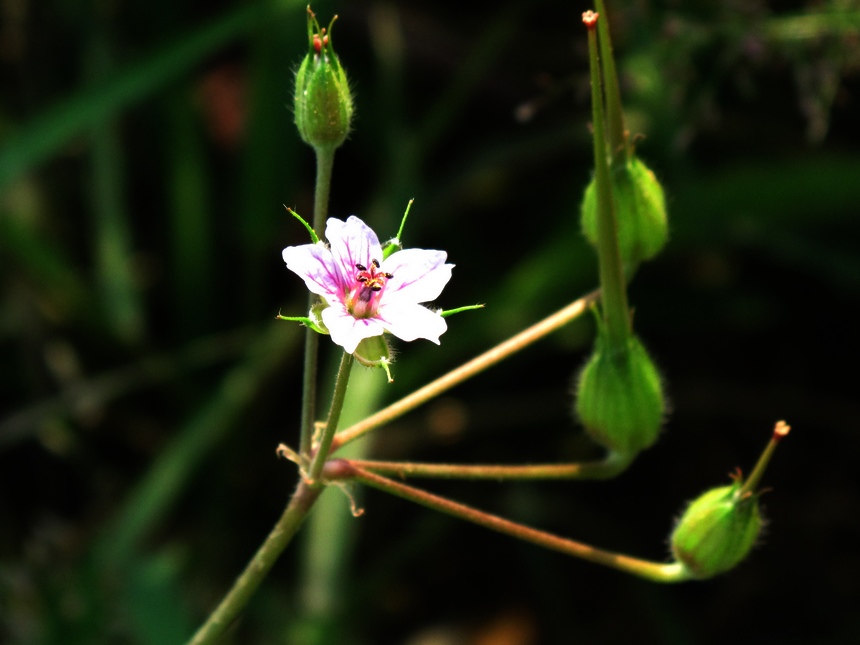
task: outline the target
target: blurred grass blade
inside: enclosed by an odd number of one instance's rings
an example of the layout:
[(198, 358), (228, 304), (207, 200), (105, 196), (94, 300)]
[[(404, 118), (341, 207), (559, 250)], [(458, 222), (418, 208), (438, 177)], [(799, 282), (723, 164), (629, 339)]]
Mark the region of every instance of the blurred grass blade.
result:
[(167, 149), (170, 156), (165, 165), (168, 176), (166, 180), (170, 188), (170, 227), (172, 293), (175, 315), (173, 322), (181, 338), (190, 338), (196, 330), (205, 328), (207, 316), (213, 311), (214, 259), (211, 193), (211, 183), (201, 130), (195, 119), (195, 113), (188, 91), (181, 91), (172, 97), (167, 108), (169, 124), (167, 134), (171, 142)]
[(154, 555), (134, 558), (125, 566), (126, 584), (123, 591), (126, 595), (125, 601), (136, 642), (142, 645), (162, 645), (174, 643), (182, 643), (185, 637), (193, 628), (192, 616), (184, 604), (181, 581), (182, 561), (176, 552), (163, 550)]
[[(133, 343), (141, 340), (144, 329), (144, 316), (139, 294), (133, 278), (129, 213), (124, 203), (125, 187), (125, 163), (119, 125), (115, 118), (109, 118), (91, 128), (92, 189), (91, 196), (93, 204), (94, 226), (93, 234), (96, 244), (96, 277), (100, 292), (102, 308), (110, 328), (118, 338)], [(87, 48), (86, 74), (94, 80), (107, 77), (112, 66), (112, 55), (107, 35), (108, 29), (103, 24)]]
[[(192, 68), (213, 51), (245, 33), (254, 26), (258, 4), (247, 4), (227, 13), (214, 21), (188, 34), (182, 36), (141, 63), (120, 70), (103, 84), (83, 89), (34, 118), (5, 142), (0, 153), (0, 191), (22, 174), (50, 157), (87, 128), (96, 126), (129, 104), (139, 100)], [(278, 5), (281, 10), (296, 9), (305, 5), (299, 0), (281, 0)]]
[(217, 390), (197, 414), (178, 430), (176, 438), (166, 448), (129, 496), (123, 507), (98, 540), (94, 549), (98, 564), (104, 570), (113, 569), (129, 558), (147, 531), (154, 529), (183, 491), (187, 480), (206, 455), (241, 418), (263, 383), (288, 356), (291, 348), (297, 347), (300, 335), (281, 324), (272, 324), (249, 349), (243, 360), (226, 374)]
[(297, 190), (297, 178), (303, 175), (298, 169), (299, 158), (306, 165), (312, 158), (309, 148), (300, 142), (293, 120), (292, 105), (293, 78), (288, 68), (297, 52), (296, 45), (304, 45), (304, 30), (285, 25), (278, 19), (271, 0), (260, 12), (250, 45), (250, 60), (248, 80), (248, 114), (242, 159), (240, 204), (234, 227), (242, 244), (241, 277), (243, 285), (243, 311), (246, 316), (257, 317), (271, 305), (266, 300), (264, 288), (266, 277), (279, 258), (280, 248), (273, 247), (273, 239), (283, 227), (285, 214), (281, 204), (293, 204)]
[(531, 6), (527, 3), (514, 0), (488, 15), (488, 22), (461, 65), (456, 67), (456, 74), (443, 92), (433, 104), (420, 128), (420, 151), (426, 157), (442, 141), (451, 124), (460, 116), (469, 100), (478, 90), (494, 63), (511, 41), (521, 22), (521, 17)]

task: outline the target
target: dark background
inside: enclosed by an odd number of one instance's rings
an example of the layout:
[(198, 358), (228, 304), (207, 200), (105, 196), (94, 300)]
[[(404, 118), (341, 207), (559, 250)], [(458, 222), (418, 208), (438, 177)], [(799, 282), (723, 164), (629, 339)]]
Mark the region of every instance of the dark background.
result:
[[(279, 441), (297, 444), (302, 329), (272, 317), (303, 314), (304, 287), (282, 264), (281, 248), (305, 242), (305, 232), (282, 210), (283, 203), (311, 217), (314, 158), (295, 133), (290, 108), (293, 72), (307, 47), (302, 2), (54, 2), (3, 3), (0, 33), (0, 643), (182, 643), (221, 597), (279, 516), (295, 482), (295, 468), (273, 454)], [(860, 131), (860, 6), (855, 2), (619, 2), (609, 6), (629, 128), (666, 189), (672, 238), (662, 255), (642, 267), (630, 289), (637, 331), (663, 370), (672, 406), (663, 437), (624, 474), (611, 482), (478, 483), (417, 481), (428, 489), (588, 543), (656, 560), (667, 558), (666, 536), (685, 502), (753, 464), (778, 418), (794, 426), (765, 479), (768, 528), (753, 555), (732, 573), (707, 582), (661, 587), (501, 536), (373, 491), (355, 491), (366, 515), (353, 521), (346, 497), (332, 489), (299, 540), (286, 551), (225, 643), (371, 644), (690, 643), (847, 643), (860, 633), (857, 385), (855, 311), (860, 291)], [(355, 377), (358, 405), (372, 412), (577, 298), (596, 286), (595, 256), (578, 233), (578, 204), (591, 171), (586, 39), (577, 2), (506, 2), (490, 12), (464, 3), (315, 2), (322, 23), (339, 14), (332, 36), (356, 94), (354, 133), (337, 154), (330, 214), (358, 214), (385, 237), (395, 232), (408, 197), (416, 198), (405, 235), (407, 246), (446, 249), (457, 268), (438, 305), (448, 308), (484, 301), (486, 310), (452, 317), (441, 345), (399, 343), (394, 385), (372, 372)], [(374, 458), (507, 463), (573, 460), (597, 456), (570, 416), (571, 385), (590, 348), (593, 324), (586, 318), (375, 434), (361, 450)]]

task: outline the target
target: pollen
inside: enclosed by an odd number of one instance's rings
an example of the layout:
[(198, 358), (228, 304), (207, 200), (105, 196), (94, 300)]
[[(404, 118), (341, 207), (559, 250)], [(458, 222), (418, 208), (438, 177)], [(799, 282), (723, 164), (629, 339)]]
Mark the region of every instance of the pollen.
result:
[(378, 260), (372, 258), (369, 270), (364, 264), (355, 263), (355, 267), (359, 272), (354, 279), (363, 284), (365, 288), (375, 292), (381, 291), (388, 280), (394, 277), (392, 273), (379, 271), (380, 265)]

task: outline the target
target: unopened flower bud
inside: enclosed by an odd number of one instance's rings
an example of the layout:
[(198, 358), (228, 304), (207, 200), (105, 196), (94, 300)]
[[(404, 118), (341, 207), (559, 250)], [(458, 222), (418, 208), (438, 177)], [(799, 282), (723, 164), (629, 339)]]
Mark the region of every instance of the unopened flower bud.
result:
[(598, 443), (615, 452), (632, 456), (653, 444), (658, 437), (664, 414), (664, 400), (660, 375), (644, 347), (633, 334), (619, 348), (609, 341), (603, 321), (599, 321), (594, 353), (586, 364), (579, 378), (576, 399), (576, 412), (587, 433)]
[(671, 548), (676, 561), (682, 564), (693, 578), (702, 579), (709, 578), (732, 569), (748, 555), (759, 536), (763, 523), (759, 507), (759, 494), (756, 490), (777, 444), (789, 433), (790, 428), (783, 420), (776, 424), (770, 441), (747, 480), (743, 481), (739, 470), (733, 484), (710, 490), (691, 503), (678, 522), (671, 536)]
[(327, 30), (320, 27), (313, 12), (308, 7), (308, 25), (309, 51), (300, 66), (296, 76), (295, 101), (294, 105), (295, 121), (302, 139), (314, 148), (336, 148), (342, 144), (349, 132), (353, 109), (353, 102), (346, 75), (332, 46), (331, 37), (331, 28), (336, 16), (332, 20)]
[(761, 530), (762, 522), (757, 495), (753, 493), (742, 493), (740, 480), (734, 484), (710, 490), (691, 503), (679, 521), (671, 537), (671, 547), (675, 559), (686, 567), (694, 578), (700, 579), (709, 578), (734, 568), (752, 549)]
[[(668, 227), (663, 189), (653, 173), (634, 153), (625, 163), (613, 164), (610, 168), (610, 181), (615, 209), (621, 258), (625, 267), (634, 268), (641, 262), (657, 255), (664, 246), (668, 237)], [(597, 206), (596, 183), (594, 178), (586, 189), (581, 208), (581, 221), (583, 233), (592, 245), (597, 246)]]

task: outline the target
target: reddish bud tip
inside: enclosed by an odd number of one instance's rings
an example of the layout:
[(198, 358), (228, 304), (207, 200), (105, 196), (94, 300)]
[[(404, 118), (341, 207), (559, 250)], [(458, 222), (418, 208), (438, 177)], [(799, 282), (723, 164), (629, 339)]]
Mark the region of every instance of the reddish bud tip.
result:
[(777, 422), (775, 428), (774, 427), (773, 441), (777, 442), (786, 436), (787, 436), (791, 428), (782, 420)]
[(591, 10), (588, 10), (582, 14), (582, 20), (586, 27), (590, 29), (594, 28), (598, 20), (599, 14)]
[(321, 53), (322, 48), (328, 45), (329, 39), (327, 34), (326, 36), (326, 29), (322, 28), (319, 34), (313, 34), (313, 48), (317, 54)]

